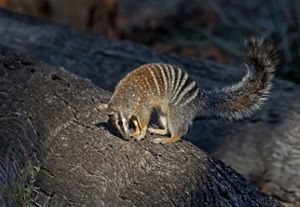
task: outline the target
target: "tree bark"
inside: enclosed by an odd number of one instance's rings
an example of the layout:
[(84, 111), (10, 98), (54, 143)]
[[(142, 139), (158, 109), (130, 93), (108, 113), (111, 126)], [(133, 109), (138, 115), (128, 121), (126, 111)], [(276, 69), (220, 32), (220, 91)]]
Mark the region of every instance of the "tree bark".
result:
[[(145, 140), (138, 142), (127, 142), (113, 135), (114, 131), (106, 123), (107, 117), (99, 112), (95, 107), (97, 103), (107, 101), (110, 93), (98, 88), (88, 80), (83, 79), (64, 70), (44, 64), (14, 53), (0, 46), (0, 87), (0, 153), (0, 186), (4, 188), (12, 183), (21, 182), (18, 177), (19, 173), (25, 166), (26, 161), (40, 168), (35, 184), (37, 188), (34, 202), (41, 206), (281, 206), (269, 196), (261, 192), (258, 188), (228, 166), (207, 156), (204, 152), (189, 142), (184, 141), (168, 145), (162, 145), (149, 142), (152, 137), (148, 135)], [(4, 189), (1, 196), (4, 205), (13, 206), (14, 202), (7, 197)]]
[[(286, 81), (276, 80), (269, 100), (255, 116), (249, 120), (232, 123), (226, 123), (218, 121), (197, 120), (186, 138), (196, 145), (203, 148), (215, 157), (225, 162), (236, 169), (257, 184), (265, 191), (270, 193), (283, 202), (296, 205), (300, 203), (300, 181), (299, 177), (300, 167), (299, 151), (300, 147), (300, 129), (299, 124), (300, 118), (299, 107), (300, 88), (295, 84)], [(198, 82), (200, 86), (207, 89), (221, 86), (238, 80), (242, 77), (243, 70), (221, 65), (210, 61), (187, 58), (172, 54), (162, 54), (140, 45), (127, 42), (121, 42), (87, 34), (82, 31), (57, 25), (44, 21), (0, 10), (0, 43), (42, 60), (52, 65), (61, 66), (74, 73), (87, 78), (102, 88), (112, 90), (117, 81), (128, 72), (141, 64), (149, 62), (166, 62), (178, 65), (184, 69)]]

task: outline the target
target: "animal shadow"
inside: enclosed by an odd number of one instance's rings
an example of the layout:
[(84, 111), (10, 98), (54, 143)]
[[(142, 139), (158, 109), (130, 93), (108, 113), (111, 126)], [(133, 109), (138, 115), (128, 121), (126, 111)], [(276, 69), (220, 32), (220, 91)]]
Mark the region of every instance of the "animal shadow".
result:
[[(103, 129), (107, 131), (114, 136), (115, 136), (123, 140), (124, 140), (122, 136), (114, 126), (113, 128), (113, 125), (108, 122), (99, 122), (101, 123), (97, 123), (95, 126), (101, 129)], [(127, 139), (126, 141), (128, 141)]]

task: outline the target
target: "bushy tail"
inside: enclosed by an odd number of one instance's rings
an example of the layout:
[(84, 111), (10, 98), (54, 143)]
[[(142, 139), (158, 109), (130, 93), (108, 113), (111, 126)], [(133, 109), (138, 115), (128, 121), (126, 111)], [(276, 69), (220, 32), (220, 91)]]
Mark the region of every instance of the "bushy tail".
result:
[(273, 73), (278, 62), (276, 51), (272, 45), (266, 42), (261, 38), (251, 38), (247, 40), (246, 45), (247, 57), (250, 63), (246, 65), (247, 73), (241, 81), (233, 85), (219, 89), (203, 93), (199, 99), (201, 107), (198, 114), (201, 116), (227, 119), (232, 120), (236, 120), (248, 117), (254, 113), (262, 104), (266, 100), (272, 85)]

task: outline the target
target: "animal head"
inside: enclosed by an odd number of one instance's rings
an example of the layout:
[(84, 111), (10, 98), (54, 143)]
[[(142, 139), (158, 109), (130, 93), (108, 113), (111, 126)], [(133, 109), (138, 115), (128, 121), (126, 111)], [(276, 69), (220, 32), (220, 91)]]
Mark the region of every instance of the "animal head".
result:
[(127, 119), (121, 111), (112, 107), (106, 104), (99, 104), (97, 107), (101, 112), (109, 116), (109, 122), (113, 124), (113, 125), (118, 131), (120, 133), (124, 140), (128, 140), (130, 139), (129, 130), (129, 124)]

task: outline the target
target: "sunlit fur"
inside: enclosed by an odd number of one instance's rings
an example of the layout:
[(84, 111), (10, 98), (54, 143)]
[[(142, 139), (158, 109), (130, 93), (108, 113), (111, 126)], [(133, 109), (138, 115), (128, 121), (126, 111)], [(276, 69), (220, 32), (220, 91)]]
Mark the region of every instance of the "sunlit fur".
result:
[(212, 91), (206, 92), (199, 99), (203, 102), (198, 111), (200, 116), (212, 117), (233, 120), (243, 119), (252, 115), (263, 103), (268, 97), (272, 85), (273, 73), (278, 62), (277, 54), (275, 49), (271, 44), (264, 42), (262, 38), (250, 38), (246, 43), (246, 55), (249, 62), (246, 66), (247, 72), (243, 79), (237, 83), (220, 89), (216, 89)]
[[(240, 82), (223, 88), (210, 91), (206, 91), (198, 87), (196, 83), (181, 68), (168, 64), (164, 64), (156, 63), (143, 65), (126, 75), (117, 85), (106, 110), (110, 114), (110, 118), (114, 125), (126, 140), (131, 136), (135, 139), (139, 140), (144, 138), (146, 133), (151, 115), (153, 110), (157, 110), (163, 129), (149, 129), (152, 133), (162, 134), (166, 133), (172, 136), (169, 138), (157, 138), (153, 142), (164, 143), (178, 141), (182, 136), (186, 134), (195, 117), (197, 116), (209, 118), (220, 118), (230, 120), (240, 119), (248, 117), (261, 106), (262, 103), (266, 100), (272, 84), (273, 75), (272, 74), (278, 61), (275, 49), (269, 44), (258, 38), (250, 38), (246, 44), (247, 57), (249, 62), (246, 66), (247, 73)], [(135, 131), (133, 134), (129, 133), (129, 123), (134, 117)]]

